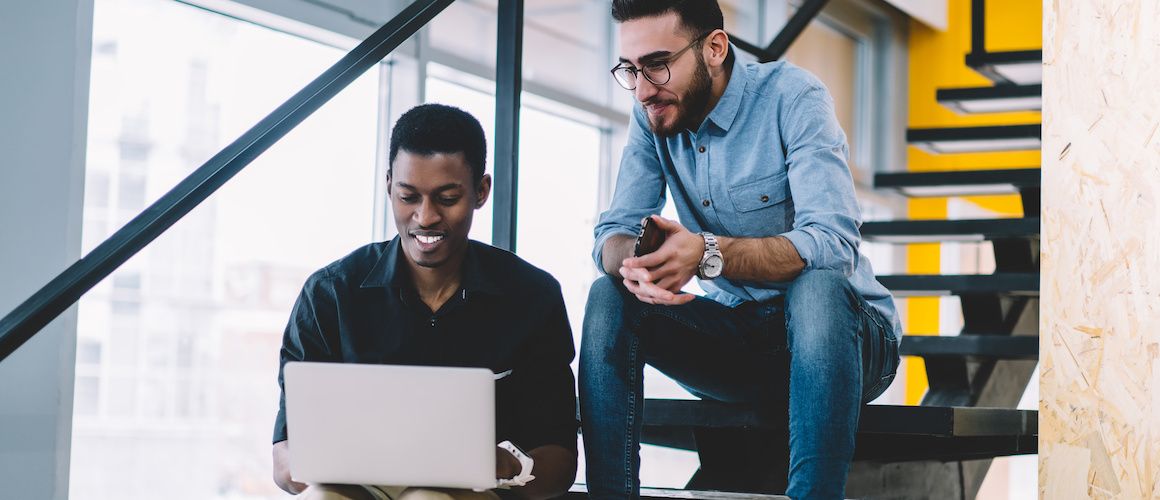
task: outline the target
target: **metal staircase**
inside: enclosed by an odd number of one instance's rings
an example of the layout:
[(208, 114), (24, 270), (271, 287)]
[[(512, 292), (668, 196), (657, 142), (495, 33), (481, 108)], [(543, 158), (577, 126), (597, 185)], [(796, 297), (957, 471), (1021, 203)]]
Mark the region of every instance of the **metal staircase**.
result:
[[(994, 252), (995, 272), (977, 275), (884, 275), (877, 279), (897, 297), (954, 295), (960, 298), (964, 321), (962, 332), (903, 332), (900, 354), (925, 360), (929, 390), (918, 406), (868, 405), (863, 408), (857, 435), (855, 456), (846, 490), (848, 497), (925, 498), (974, 498), (994, 457), (1037, 453), (1037, 411), (1015, 409), (1033, 373), (1038, 359), (1038, 327), (1040, 204), (1040, 177), (1038, 167), (979, 171), (882, 173), (875, 176), (875, 189), (913, 197), (1019, 194), (1024, 210), (1023, 217), (973, 220), (901, 220), (864, 223), (861, 236), (867, 241), (891, 244), (934, 242), (989, 242)], [(698, 452), (701, 466), (685, 487), (698, 492), (684, 498), (708, 498), (720, 491), (767, 495), (785, 492), (788, 466), (788, 440), (785, 410), (703, 401), (645, 400), (643, 441), (647, 443)], [(959, 113), (1040, 110), (1039, 51), (990, 53), (983, 50), (983, 0), (973, 0), (973, 49), (965, 62), (995, 83), (993, 87), (939, 90), (935, 98), (945, 106)], [(1040, 146), (1039, 124), (913, 129), (907, 131), (907, 142), (933, 154), (999, 151), (1037, 150)], [(771, 55), (744, 41), (737, 46), (767, 60)]]

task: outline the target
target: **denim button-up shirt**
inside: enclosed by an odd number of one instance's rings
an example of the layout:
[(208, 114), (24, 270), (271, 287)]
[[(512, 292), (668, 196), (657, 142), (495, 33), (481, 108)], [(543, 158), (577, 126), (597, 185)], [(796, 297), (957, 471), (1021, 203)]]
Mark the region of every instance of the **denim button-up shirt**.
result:
[[(639, 102), (634, 108), (611, 208), (602, 214), (595, 230), (594, 260), (600, 268), (603, 245), (613, 234), (636, 235), (643, 217), (660, 212), (666, 202), (666, 185), (670, 191), (681, 223), (694, 233), (706, 231), (729, 237), (766, 237), (782, 235), (791, 241), (805, 262), (805, 270), (821, 269), (842, 271), (863, 298), (901, 331), (891, 294), (876, 280), (868, 259), (859, 253), (861, 219), (847, 160), (847, 140), (837, 121), (832, 100), (824, 85), (808, 72), (785, 62), (760, 64), (736, 59), (724, 94), (696, 132), (684, 131), (667, 139), (653, 134)], [(732, 307), (746, 301), (767, 301), (783, 294), (789, 282), (748, 282), (721, 278), (700, 283), (710, 298)]]

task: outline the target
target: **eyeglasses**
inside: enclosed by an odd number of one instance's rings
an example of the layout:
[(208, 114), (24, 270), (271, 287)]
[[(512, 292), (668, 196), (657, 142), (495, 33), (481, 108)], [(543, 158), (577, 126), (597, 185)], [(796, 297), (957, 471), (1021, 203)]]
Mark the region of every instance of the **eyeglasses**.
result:
[(661, 86), (667, 84), (671, 78), (669, 64), (676, 60), (685, 52), (714, 32), (710, 31), (695, 38), (683, 48), (662, 59), (651, 61), (638, 68), (627, 62), (622, 62), (610, 70), (618, 84), (627, 90), (633, 91), (637, 88), (638, 76), (643, 75), (645, 79), (654, 85)]

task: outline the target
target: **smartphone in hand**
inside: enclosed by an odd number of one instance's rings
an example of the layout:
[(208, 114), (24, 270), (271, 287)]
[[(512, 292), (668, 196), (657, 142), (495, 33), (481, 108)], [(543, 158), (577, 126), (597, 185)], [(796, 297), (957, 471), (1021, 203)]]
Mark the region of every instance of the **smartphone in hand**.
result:
[(634, 256), (639, 257), (653, 252), (660, 248), (664, 241), (666, 236), (665, 232), (659, 228), (651, 216), (642, 219), (640, 232), (636, 241), (634, 249)]

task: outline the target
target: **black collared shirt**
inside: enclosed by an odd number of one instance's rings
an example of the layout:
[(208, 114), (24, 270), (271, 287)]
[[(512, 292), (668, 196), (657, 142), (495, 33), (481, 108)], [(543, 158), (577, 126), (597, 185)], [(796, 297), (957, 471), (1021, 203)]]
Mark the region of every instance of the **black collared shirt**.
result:
[[(576, 421), (574, 377), (569, 364), (576, 354), (559, 284), (552, 276), (508, 252), (470, 240), (462, 271), (462, 288), (438, 311), (432, 312), (417, 296), (397, 238), (365, 246), (309, 276), (294, 306), (281, 348), (281, 366), (290, 361), (309, 361), (490, 368), (498, 376), (511, 371), (496, 382), (496, 441), (509, 440), (526, 450), (549, 444), (576, 449)], [(287, 439), (284, 389), (272, 439), (275, 443)], [(280, 367), (278, 385), (284, 384)]]

